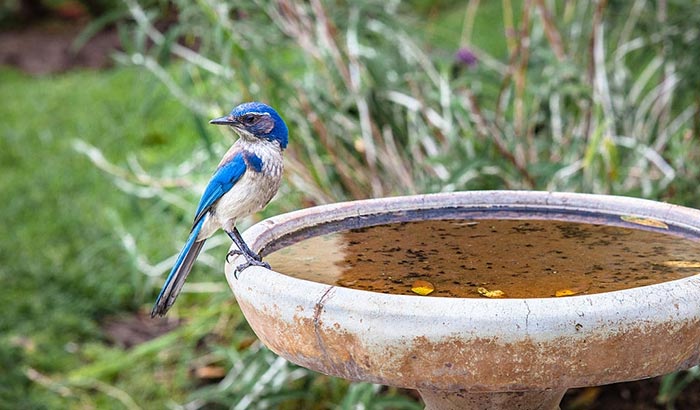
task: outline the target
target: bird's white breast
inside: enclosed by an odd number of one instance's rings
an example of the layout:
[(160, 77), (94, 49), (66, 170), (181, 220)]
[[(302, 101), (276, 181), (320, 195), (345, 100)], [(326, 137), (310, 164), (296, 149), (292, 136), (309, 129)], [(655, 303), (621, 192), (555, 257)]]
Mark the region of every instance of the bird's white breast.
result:
[(283, 168), (283, 161), (282, 152), (278, 143), (265, 140), (249, 141), (242, 137), (232, 147), (226, 155), (243, 150), (256, 155), (262, 161), (262, 170), (258, 172), (249, 165), (243, 175), (228, 192), (223, 195), (213, 206), (199, 236), (202, 239), (209, 237), (219, 228), (230, 231), (234, 228), (237, 219), (244, 217), (263, 209), (276, 193), (281, 183)]

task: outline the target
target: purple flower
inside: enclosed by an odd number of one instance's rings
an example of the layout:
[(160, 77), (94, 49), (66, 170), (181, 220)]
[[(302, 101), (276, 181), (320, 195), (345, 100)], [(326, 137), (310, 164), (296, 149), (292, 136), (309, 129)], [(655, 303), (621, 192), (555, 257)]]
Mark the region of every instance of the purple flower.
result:
[(462, 47), (456, 52), (455, 57), (455, 61), (459, 64), (464, 65), (471, 68), (476, 66), (478, 62), (478, 58), (473, 51), (466, 47)]

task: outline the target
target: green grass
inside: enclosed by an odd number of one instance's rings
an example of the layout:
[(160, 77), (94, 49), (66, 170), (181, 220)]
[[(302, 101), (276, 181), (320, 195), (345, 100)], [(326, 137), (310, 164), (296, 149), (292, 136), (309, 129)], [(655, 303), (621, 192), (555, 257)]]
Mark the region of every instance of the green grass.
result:
[[(48, 374), (75, 368), (84, 362), (82, 344), (101, 340), (100, 320), (106, 315), (137, 309), (144, 301), (145, 277), (137, 273), (127, 253), (123, 252), (112, 223), (121, 219), (148, 224), (164, 220), (163, 215), (152, 215), (148, 201), (136, 201), (115, 188), (114, 183), (71, 147), (74, 138), (81, 138), (103, 148), (115, 162), (123, 162), (129, 152), (141, 151), (145, 162), (150, 157), (164, 158), (177, 152), (181, 155), (199, 143), (194, 136), (192, 117), (178, 104), (174, 103), (162, 86), (133, 70), (122, 69), (106, 72), (77, 72), (65, 75), (33, 79), (8, 70), (0, 70), (0, 116), (2, 120), (2, 138), (0, 142), (0, 197), (4, 198), (0, 213), (5, 231), (0, 240), (0, 275), (4, 289), (0, 296), (3, 313), (0, 317), (0, 367), (11, 370), (0, 372), (0, 403), (15, 403), (18, 408), (52, 408), (59, 396), (27, 380), (25, 374), (29, 368)], [(163, 225), (157, 232), (168, 236), (169, 227)]]
[[(119, 189), (114, 177), (98, 168), (74, 147), (76, 139), (99, 148), (109, 162), (128, 168), (136, 160), (143, 168), (176, 178), (184, 172), (177, 165), (189, 162), (193, 151), (203, 151), (211, 143), (212, 156), (203, 159), (202, 170), (213, 168), (228, 137), (222, 134), (203, 135), (201, 120), (173, 100), (162, 85), (138, 70), (122, 68), (103, 72), (80, 71), (53, 77), (31, 78), (7, 69), (0, 70), (0, 98), (11, 103), (0, 105), (2, 120), (0, 197), (4, 198), (0, 211), (6, 231), (0, 239), (0, 277), (2, 281), (0, 331), (0, 408), (26, 409), (163, 408), (193, 401), (208, 403), (209, 408), (225, 408), (250, 399), (273, 407), (323, 409), (335, 406), (351, 409), (356, 401), (400, 408), (418, 408), (413, 400), (398, 396), (395, 388), (377, 395), (377, 387), (367, 384), (350, 385), (345, 381), (318, 375), (282, 361), (259, 344), (240, 313), (219, 270), (198, 263), (189, 282), (208, 281), (220, 285), (221, 292), (203, 294), (183, 293), (168, 317), (188, 319), (175, 330), (128, 350), (111, 344), (103, 326), (107, 318), (127, 319), (147, 313), (163, 278), (149, 278), (139, 269), (137, 256), (153, 264), (175, 253), (186, 235), (198, 185), (209, 173), (197, 170), (187, 184), (167, 189), (181, 195), (189, 209), (169, 204), (156, 197), (130, 195)], [(229, 376), (222, 381), (208, 381), (195, 376), (196, 369), (209, 366), (224, 369)], [(272, 204), (264, 215), (299, 207), (297, 194)], [(129, 251), (122, 242), (127, 238), (134, 239), (138, 254)], [(221, 245), (213, 252), (225, 253)]]

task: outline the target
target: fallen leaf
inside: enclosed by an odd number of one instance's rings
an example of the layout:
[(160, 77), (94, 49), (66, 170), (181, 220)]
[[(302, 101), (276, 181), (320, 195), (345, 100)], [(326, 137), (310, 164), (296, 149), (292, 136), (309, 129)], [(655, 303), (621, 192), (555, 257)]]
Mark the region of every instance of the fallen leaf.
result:
[(700, 261), (690, 261), (674, 260), (670, 260), (672, 261), (667, 261), (662, 263), (663, 265), (671, 267), (684, 268), (700, 268)]
[(413, 284), (411, 290), (416, 294), (424, 296), (428, 295), (434, 291), (434, 287), (432, 283), (422, 280), (416, 280)]
[(500, 298), (505, 297), (505, 293), (503, 291), (499, 290), (493, 290), (491, 291), (483, 287), (479, 287), (478, 286), (477, 291), (479, 294), (488, 298)]
[(570, 296), (577, 294), (579, 292), (568, 289), (560, 289), (562, 290), (557, 290), (555, 293), (555, 297), (559, 297)]
[(257, 341), (257, 338), (253, 337), (248, 337), (243, 339), (243, 340), (239, 342), (236, 348), (238, 352), (244, 351), (252, 345)]
[(624, 215), (624, 216), (619, 217), (624, 221), (640, 225), (664, 229), (668, 229), (668, 225), (661, 221), (655, 219), (628, 215)]
[(574, 409), (585, 409), (592, 408), (602, 391), (600, 387), (588, 387), (578, 391), (574, 396), (572, 393), (572, 397), (570, 400), (570, 404), (566, 407)]
[(195, 376), (199, 379), (219, 379), (223, 378), (226, 374), (226, 369), (220, 366), (206, 366), (200, 367), (195, 369)]

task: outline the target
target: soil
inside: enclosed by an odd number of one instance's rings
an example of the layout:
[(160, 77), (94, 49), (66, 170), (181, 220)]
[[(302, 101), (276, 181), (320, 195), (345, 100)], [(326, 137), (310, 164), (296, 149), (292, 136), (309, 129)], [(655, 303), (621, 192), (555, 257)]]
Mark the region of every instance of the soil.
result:
[(103, 69), (109, 67), (112, 63), (111, 54), (119, 48), (119, 39), (116, 29), (110, 28), (95, 35), (80, 49), (74, 49), (75, 40), (85, 28), (85, 23), (73, 22), (46, 21), (19, 28), (4, 31), (0, 31), (0, 66), (11, 66), (33, 75), (43, 75), (64, 72), (72, 69), (83, 68)]
[(111, 344), (125, 349), (129, 349), (160, 336), (173, 330), (182, 323), (177, 319), (167, 318), (159, 320), (153, 320), (147, 312), (138, 312), (135, 314), (124, 314), (115, 316), (107, 317), (103, 320), (102, 329), (106, 340)]
[[(13, 66), (31, 75), (42, 75), (63, 72), (80, 68), (102, 69), (112, 65), (110, 54), (119, 49), (119, 41), (116, 29), (110, 28), (95, 35), (80, 50), (73, 50), (72, 46), (76, 38), (84, 29), (86, 22), (65, 21), (34, 22), (26, 27), (0, 31), (0, 66)], [(656, 402), (661, 378), (653, 378), (632, 382), (615, 384), (604, 386), (569, 390), (561, 404), (561, 410), (660, 410), (671, 408)], [(176, 327), (176, 323), (166, 323), (159, 325), (138, 315), (130, 319), (116, 318), (106, 321), (104, 329), (106, 337), (115, 344), (127, 348), (132, 347)], [(700, 380), (696, 380), (685, 388), (674, 404), (674, 410), (700, 410)]]

